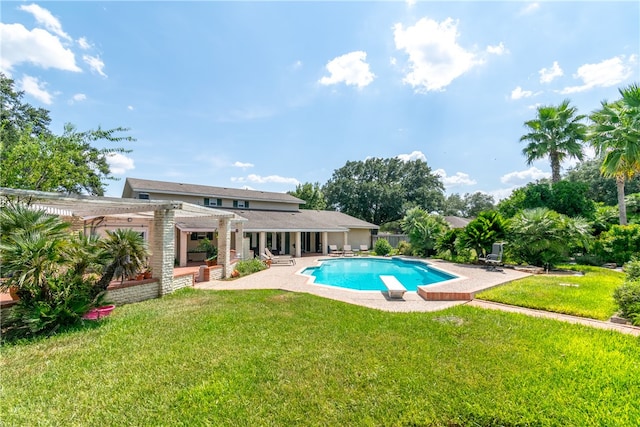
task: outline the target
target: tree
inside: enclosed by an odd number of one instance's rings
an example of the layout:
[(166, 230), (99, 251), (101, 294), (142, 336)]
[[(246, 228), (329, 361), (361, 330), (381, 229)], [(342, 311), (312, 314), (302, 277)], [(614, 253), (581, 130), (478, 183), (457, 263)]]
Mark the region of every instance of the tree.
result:
[(520, 138), (520, 142), (527, 142), (528, 144), (522, 151), (526, 158), (527, 164), (530, 165), (536, 160), (549, 157), (552, 173), (552, 182), (557, 182), (561, 179), (560, 170), (562, 161), (568, 158), (583, 160), (582, 143), (586, 138), (586, 125), (580, 122), (587, 116), (576, 114), (577, 108), (569, 106), (570, 100), (565, 100), (558, 106), (542, 106), (537, 108), (537, 118), (525, 122), (525, 126), (531, 131)]
[(403, 232), (408, 235), (413, 254), (419, 256), (427, 256), (432, 255), (435, 251), (436, 244), (441, 237), (450, 227), (443, 218), (439, 215), (430, 214), (418, 207), (409, 210), (401, 222)]
[[(615, 178), (603, 176), (600, 169), (602, 164), (602, 159), (594, 159), (581, 162), (568, 171), (565, 178), (569, 181), (576, 182), (581, 182), (588, 185), (587, 197), (596, 202), (601, 202), (609, 206), (616, 206), (618, 202), (617, 195), (617, 187)], [(625, 194), (640, 193), (640, 174), (625, 181)]]
[(487, 211), (479, 214), (477, 218), (472, 221), (465, 227), (464, 232), (459, 235), (460, 242), (465, 248), (475, 250), (477, 257), (484, 256), (491, 251), (492, 244), (504, 238), (506, 231), (506, 222), (500, 213), (495, 211)]
[(108, 159), (112, 154), (131, 152), (123, 148), (98, 148), (91, 145), (99, 140), (117, 144), (124, 141), (135, 141), (132, 137), (118, 135), (128, 130), (120, 127), (108, 130), (99, 129), (80, 132), (72, 124), (66, 124), (62, 136), (55, 135), (47, 129), (50, 121), (47, 110), (35, 108), (21, 102), (22, 93), (13, 91), (13, 81), (1, 75), (2, 105), (2, 118), (0, 148), (0, 183), (5, 187), (44, 191), (56, 191), (75, 194), (104, 195), (105, 181), (117, 179), (111, 175)]
[(457, 193), (455, 193), (450, 195), (445, 199), (444, 206), (442, 213), (444, 215), (465, 216), (466, 204), (462, 197)]
[(444, 187), (438, 176), (432, 173), (426, 162), (418, 160), (405, 162), (397, 158), (382, 159), (378, 158), (371, 158), (364, 161), (349, 161), (342, 168), (335, 170), (331, 178), (322, 189), (329, 207), (374, 224), (381, 224), (401, 219), (405, 211), (413, 207), (420, 207), (428, 211), (439, 210), (444, 202)]
[(512, 218), (509, 225), (509, 253), (518, 261), (542, 267), (549, 268), (559, 262), (567, 260), (571, 252), (575, 247), (584, 250), (588, 247), (591, 236), (588, 224), (585, 220), (578, 218), (574, 219), (545, 208), (537, 208), (522, 211)]
[(469, 218), (473, 217), (477, 217), (480, 213), (486, 211), (493, 210), (495, 207), (494, 197), (488, 194), (480, 192), (477, 192), (472, 194), (466, 193), (464, 197), (465, 207), (465, 217)]
[(297, 185), (295, 191), (289, 191), (288, 194), (303, 200), (307, 203), (300, 206), (301, 209), (324, 210), (326, 209), (327, 205), (326, 199), (320, 187), (319, 183), (306, 183)]
[(616, 178), (620, 225), (627, 225), (625, 198), (625, 181), (632, 178), (640, 173), (640, 85), (633, 84), (620, 90), (621, 98), (613, 103), (602, 102), (602, 107), (593, 113), (590, 117), (594, 124), (590, 128), (590, 141), (595, 149), (597, 154), (602, 160), (601, 171), (604, 176)]

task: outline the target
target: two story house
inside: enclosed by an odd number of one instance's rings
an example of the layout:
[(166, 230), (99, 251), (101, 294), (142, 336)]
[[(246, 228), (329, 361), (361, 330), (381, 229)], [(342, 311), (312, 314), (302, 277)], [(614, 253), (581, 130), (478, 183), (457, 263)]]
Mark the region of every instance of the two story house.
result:
[[(357, 248), (363, 245), (371, 246), (371, 238), (378, 226), (336, 211), (324, 211), (300, 209), (304, 201), (285, 193), (270, 192), (150, 180), (127, 177), (122, 194), (123, 198), (150, 200), (175, 200), (229, 212), (235, 214), (231, 229), (230, 248), (235, 251), (238, 257), (245, 259), (263, 253), (266, 247), (276, 254), (289, 254), (299, 257), (306, 253), (327, 254), (329, 245), (335, 245), (340, 248), (347, 244)], [(211, 218), (195, 217), (176, 220), (175, 256), (180, 265), (186, 265), (189, 260), (198, 261), (197, 256), (193, 251), (202, 239), (208, 238), (216, 243), (218, 229), (217, 222)]]

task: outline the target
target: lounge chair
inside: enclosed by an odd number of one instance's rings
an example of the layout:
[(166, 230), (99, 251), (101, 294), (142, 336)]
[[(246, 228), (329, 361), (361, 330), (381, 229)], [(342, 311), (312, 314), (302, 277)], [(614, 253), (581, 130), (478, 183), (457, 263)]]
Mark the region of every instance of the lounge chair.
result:
[(339, 250), (338, 251), (337, 245), (329, 245), (329, 255), (332, 256), (339, 256), (343, 255), (343, 252)]
[(503, 250), (504, 242), (497, 242), (492, 245), (492, 252), (484, 257), (479, 257), (478, 260), (482, 262), (488, 266), (487, 271), (503, 271), (497, 267), (502, 266)]
[(269, 249), (265, 248), (265, 252), (264, 255), (267, 260), (271, 260), (271, 265), (296, 265), (295, 259), (290, 255), (273, 255)]
[(362, 255), (367, 254), (369, 254), (369, 250), (368, 245), (360, 245), (360, 247), (358, 253)]
[(343, 250), (343, 254), (345, 257), (348, 256), (353, 256), (355, 255), (352, 249), (351, 245), (344, 245)]

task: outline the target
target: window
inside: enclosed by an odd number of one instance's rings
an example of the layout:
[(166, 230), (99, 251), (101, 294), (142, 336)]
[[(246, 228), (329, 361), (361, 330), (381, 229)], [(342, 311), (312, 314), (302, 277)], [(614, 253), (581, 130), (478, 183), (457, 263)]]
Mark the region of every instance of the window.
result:
[(222, 206), (222, 199), (216, 198), (204, 198), (204, 206), (214, 207), (218, 207)]
[(139, 193), (138, 195), (138, 199), (140, 199), (149, 200), (150, 198), (149, 194), (147, 193)]
[(234, 208), (249, 208), (249, 201), (242, 201), (234, 200), (233, 204)]

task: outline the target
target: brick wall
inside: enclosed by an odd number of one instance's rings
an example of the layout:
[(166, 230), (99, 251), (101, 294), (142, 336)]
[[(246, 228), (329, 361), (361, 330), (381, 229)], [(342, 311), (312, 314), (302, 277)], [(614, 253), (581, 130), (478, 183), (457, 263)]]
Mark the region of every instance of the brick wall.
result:
[(137, 282), (118, 284), (113, 284), (108, 287), (106, 296), (106, 300), (117, 305), (138, 302), (150, 299), (158, 298), (160, 295), (160, 285), (158, 281), (154, 279), (149, 279)]

